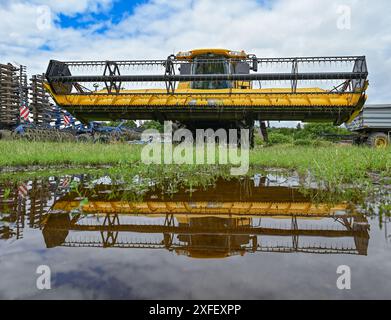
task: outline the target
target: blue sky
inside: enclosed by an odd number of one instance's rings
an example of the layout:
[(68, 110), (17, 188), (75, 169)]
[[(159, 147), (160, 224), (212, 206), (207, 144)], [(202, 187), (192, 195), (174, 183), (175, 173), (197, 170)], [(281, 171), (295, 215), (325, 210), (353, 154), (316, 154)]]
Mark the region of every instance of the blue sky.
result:
[[(58, 16), (58, 25), (62, 28), (67, 28), (84, 29), (96, 24), (103, 23), (102, 27), (97, 29), (96, 32), (103, 33), (108, 30), (108, 23), (115, 24), (119, 23), (126, 17), (133, 15), (135, 8), (141, 5), (153, 1), (149, 0), (114, 0), (108, 9), (102, 9), (96, 12), (86, 14), (85, 12), (71, 15), (60, 13)], [(273, 0), (255, 0), (259, 5), (267, 9), (271, 9)], [(174, 1), (183, 1), (181, 0), (171, 0)]]
[[(61, 28), (69, 28), (82, 29), (87, 28), (92, 25), (102, 22), (110, 22), (114, 24), (118, 24), (125, 16), (128, 16), (133, 14), (136, 7), (147, 2), (149, 0), (115, 0), (107, 11), (103, 9), (98, 12), (85, 14), (86, 13), (80, 13), (73, 15), (59, 14), (59, 21), (57, 22)], [(97, 30), (98, 32), (102, 32), (107, 31), (107, 27), (104, 27)]]

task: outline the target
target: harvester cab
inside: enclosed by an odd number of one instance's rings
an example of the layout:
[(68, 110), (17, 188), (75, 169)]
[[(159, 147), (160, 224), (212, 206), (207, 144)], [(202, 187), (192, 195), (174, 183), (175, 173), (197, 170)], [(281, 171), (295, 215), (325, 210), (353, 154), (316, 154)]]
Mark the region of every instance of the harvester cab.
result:
[[(180, 75), (210, 75), (217, 74), (221, 75), (240, 74), (250, 74), (250, 64), (245, 61), (248, 57), (244, 51), (236, 52), (220, 49), (203, 49), (187, 52), (181, 52), (176, 55), (177, 60), (192, 61), (192, 63), (182, 63), (180, 69)], [(183, 89), (187, 88), (194, 89), (214, 90), (223, 89), (251, 89), (251, 81), (210, 80), (204, 81), (197, 81), (181, 83), (178, 85), (178, 89)]]

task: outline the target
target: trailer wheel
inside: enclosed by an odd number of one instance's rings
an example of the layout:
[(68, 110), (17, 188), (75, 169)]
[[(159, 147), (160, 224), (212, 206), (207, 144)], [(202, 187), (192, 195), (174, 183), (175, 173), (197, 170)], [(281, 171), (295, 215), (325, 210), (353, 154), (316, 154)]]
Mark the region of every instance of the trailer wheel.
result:
[(375, 148), (386, 148), (388, 145), (389, 147), (390, 142), (387, 135), (384, 133), (380, 132), (376, 132), (371, 134), (370, 134), (367, 140), (367, 144), (372, 147)]

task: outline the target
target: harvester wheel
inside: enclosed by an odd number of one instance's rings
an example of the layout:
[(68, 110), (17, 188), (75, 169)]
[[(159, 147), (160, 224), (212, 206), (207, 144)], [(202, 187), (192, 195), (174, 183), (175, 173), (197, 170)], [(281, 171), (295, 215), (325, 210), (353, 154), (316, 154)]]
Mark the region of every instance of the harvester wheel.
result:
[(390, 145), (390, 142), (388, 136), (384, 133), (380, 132), (377, 132), (370, 134), (367, 140), (367, 145), (368, 145), (374, 148), (385, 148)]

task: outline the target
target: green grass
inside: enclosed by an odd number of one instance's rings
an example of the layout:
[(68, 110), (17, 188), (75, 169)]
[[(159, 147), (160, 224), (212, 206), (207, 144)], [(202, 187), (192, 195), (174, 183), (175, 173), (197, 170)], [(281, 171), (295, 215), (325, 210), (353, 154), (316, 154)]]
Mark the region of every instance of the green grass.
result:
[(94, 165), (126, 163), (133, 163), (140, 160), (140, 154), (141, 146), (121, 144), (113, 144), (109, 145), (103, 144), (60, 143), (15, 141), (0, 141), (0, 167), (5, 166), (49, 165)]
[(250, 163), (254, 166), (282, 168), (297, 170), (301, 175), (308, 175), (309, 173), (318, 180), (322, 180), (332, 184), (353, 183), (367, 180), (369, 173), (377, 173), (382, 177), (391, 177), (391, 149), (373, 149), (365, 147), (347, 146), (341, 146), (335, 145), (323, 147), (301, 146), (285, 146), (281, 145), (273, 147), (256, 149), (250, 153)]
[[(253, 170), (265, 168), (284, 168), (298, 171), (302, 176), (310, 176), (319, 181), (323, 181), (329, 189), (334, 185), (340, 185), (346, 183), (361, 183), (367, 181), (369, 172), (376, 172), (382, 177), (391, 177), (391, 148), (380, 150), (363, 147), (328, 145), (318, 147), (308, 146), (278, 145), (273, 147), (257, 148), (250, 152), (250, 164)], [(13, 141), (0, 141), (0, 167), (11, 166), (11, 167), (32, 165), (55, 166), (82, 167), (86, 165), (112, 165), (121, 171), (125, 171), (127, 166), (138, 164), (136, 167), (140, 170), (144, 167), (150, 167), (140, 164), (142, 146), (138, 145), (116, 144), (111, 145), (99, 144), (52, 143)], [(173, 166), (179, 170), (199, 172), (201, 166), (184, 165), (178, 166)], [(169, 167), (162, 166), (165, 171)]]

